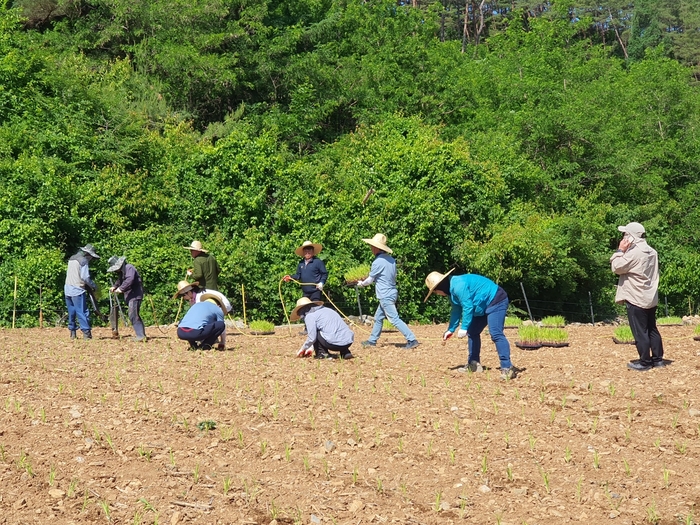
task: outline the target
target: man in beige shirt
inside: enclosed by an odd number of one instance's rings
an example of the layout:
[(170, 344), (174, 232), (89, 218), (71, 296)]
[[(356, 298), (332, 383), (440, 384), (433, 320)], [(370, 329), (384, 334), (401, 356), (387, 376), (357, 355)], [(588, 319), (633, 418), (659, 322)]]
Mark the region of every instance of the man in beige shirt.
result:
[(664, 366), (662, 340), (656, 324), (656, 311), (658, 303), (658, 293), (659, 273), (657, 252), (647, 244), (645, 230), (641, 223), (632, 222), (624, 226), (618, 226), (618, 230), (625, 233), (617, 250), (610, 259), (612, 271), (619, 276), (615, 302), (626, 305), (628, 319), (636, 344), (639, 360), (628, 363), (628, 368), (639, 371), (645, 371), (655, 367)]

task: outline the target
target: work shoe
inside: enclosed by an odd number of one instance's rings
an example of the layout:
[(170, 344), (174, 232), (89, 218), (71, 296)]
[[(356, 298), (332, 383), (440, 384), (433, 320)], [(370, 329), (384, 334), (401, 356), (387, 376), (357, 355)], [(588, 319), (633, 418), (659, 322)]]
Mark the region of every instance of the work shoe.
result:
[(639, 371), (647, 371), (654, 367), (651, 365), (644, 365), (638, 361), (636, 362), (630, 362), (627, 364), (627, 368), (632, 370)]
[(351, 352), (341, 353), (340, 358), (343, 360), (349, 360), (354, 358), (354, 357)]
[(335, 357), (328, 353), (318, 353), (314, 355), (314, 359), (323, 360), (331, 360), (335, 359)]
[(91, 330), (88, 330), (83, 332), (83, 339), (92, 339), (92, 335)]
[(368, 340), (361, 342), (361, 346), (364, 348), (371, 347), (376, 347), (376, 342), (372, 342)]
[(501, 379), (506, 380), (510, 380), (515, 378), (516, 377), (516, 373), (514, 368), (507, 368), (505, 369), (501, 369)]
[(655, 361), (651, 364), (654, 368), (658, 368), (668, 366), (670, 363), (668, 361), (661, 359), (663, 360)]
[(410, 340), (412, 341), (408, 341), (406, 345), (403, 347), (406, 349), (411, 349), (415, 348), (420, 345), (420, 342), (417, 340)]
[(76, 330), (70, 330), (70, 339), (72, 340), (76, 339)]
[[(133, 336), (131, 340), (135, 342), (145, 342), (147, 341), (147, 337), (145, 336), (141, 337)], [(118, 336), (117, 337), (118, 339)]]
[(203, 344), (200, 346), (200, 350), (207, 351), (212, 349), (212, 345), (207, 344)]
[(483, 368), (479, 361), (470, 361), (467, 366), (468, 371), (472, 372), (473, 373), (481, 373), (483, 372)]

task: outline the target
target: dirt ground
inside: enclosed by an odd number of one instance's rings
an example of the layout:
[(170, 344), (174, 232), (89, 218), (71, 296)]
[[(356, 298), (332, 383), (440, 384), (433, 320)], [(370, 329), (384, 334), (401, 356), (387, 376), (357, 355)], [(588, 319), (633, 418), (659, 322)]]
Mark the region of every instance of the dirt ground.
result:
[[(698, 390), (700, 342), (692, 340), (692, 325), (661, 328), (669, 366), (645, 372), (627, 371), (625, 362), (637, 356), (633, 346), (612, 343), (612, 326), (571, 326), (568, 348), (512, 351), (513, 362), (521, 371), (515, 380), (501, 381), (496, 352), (488, 337), (481, 354), (486, 373), (466, 374), (455, 370), (466, 360), (466, 341), (454, 339), (442, 346), (443, 326), (413, 327), (422, 343), (415, 351), (402, 350), (400, 333), (385, 334), (376, 348), (366, 351), (357, 344), (368, 335), (356, 328), (355, 360), (341, 362), (294, 358), (303, 338), (297, 330), (278, 329), (274, 336), (254, 337), (229, 330), (228, 351), (190, 352), (171, 330), (148, 329), (149, 343), (109, 340), (109, 329), (96, 328), (94, 341), (69, 341), (67, 329), (0, 330), (0, 523), (235, 524), (439, 524), (686, 523), (700, 522), (700, 394)], [(507, 331), (512, 344), (517, 334)]]

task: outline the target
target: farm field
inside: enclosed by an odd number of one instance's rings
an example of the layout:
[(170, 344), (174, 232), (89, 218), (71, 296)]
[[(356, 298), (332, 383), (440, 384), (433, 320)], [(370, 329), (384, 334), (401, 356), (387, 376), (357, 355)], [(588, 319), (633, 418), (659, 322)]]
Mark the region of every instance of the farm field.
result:
[(693, 326), (660, 327), (670, 365), (643, 373), (626, 370), (627, 361), (637, 356), (633, 346), (613, 344), (611, 326), (569, 326), (570, 347), (525, 351), (515, 348), (516, 331), (507, 331), (519, 377), (501, 381), (495, 349), (486, 336), (482, 353), (483, 374), (457, 372), (466, 359), (466, 340), (440, 341), (446, 325), (413, 327), (422, 345), (412, 352), (399, 348), (404, 339), (398, 333), (384, 334), (376, 348), (365, 350), (358, 345), (368, 334), (357, 328), (353, 361), (318, 361), (293, 357), (304, 338), (295, 329), (278, 329), (274, 336), (254, 337), (229, 330), (228, 351), (192, 352), (170, 331), (148, 328), (149, 343), (109, 340), (109, 328), (95, 328), (95, 340), (69, 342), (67, 329), (0, 330), (0, 524), (39, 523), (78, 524), (96, 523), (327, 524), (551, 524), (568, 523), (671, 524), (700, 522), (700, 343), (692, 339)]

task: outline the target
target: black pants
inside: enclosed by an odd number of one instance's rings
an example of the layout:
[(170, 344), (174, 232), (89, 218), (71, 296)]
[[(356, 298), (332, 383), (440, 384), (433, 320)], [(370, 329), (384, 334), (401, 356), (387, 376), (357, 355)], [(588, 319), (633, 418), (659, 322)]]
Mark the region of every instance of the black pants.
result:
[(339, 351), (342, 358), (350, 353), (349, 348), (351, 344), (340, 346), (331, 344), (326, 341), (318, 331), (316, 340), (314, 344), (315, 355), (323, 354), (327, 354), (329, 350)]
[(178, 327), (177, 332), (178, 338), (188, 341), (191, 347), (196, 349), (196, 342), (201, 341), (202, 346), (213, 346), (216, 342), (217, 338), (221, 335), (226, 328), (225, 323), (221, 321), (214, 321), (216, 322), (206, 324), (202, 329), (195, 329)]
[(314, 287), (303, 287), (302, 290), (303, 297), (307, 297), (312, 301), (318, 301), (322, 300), (322, 291)]
[(663, 360), (663, 349), (662, 340), (656, 324), (656, 307), (645, 309), (636, 306), (626, 301), (627, 314), (631, 330), (634, 337), (641, 364), (649, 366), (655, 362), (659, 362)]

